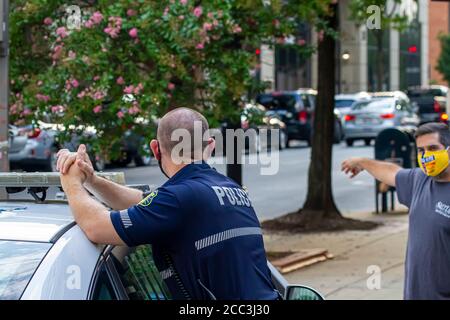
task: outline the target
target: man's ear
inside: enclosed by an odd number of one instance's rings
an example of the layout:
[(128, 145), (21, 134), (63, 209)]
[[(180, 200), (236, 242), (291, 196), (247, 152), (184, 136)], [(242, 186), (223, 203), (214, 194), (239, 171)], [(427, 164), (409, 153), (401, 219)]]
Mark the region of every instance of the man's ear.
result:
[(203, 156), (204, 159), (208, 159), (210, 158), (212, 154), (214, 149), (215, 149), (215, 139), (211, 137), (211, 138), (208, 139), (208, 143), (204, 151)]
[(161, 159), (161, 153), (159, 149), (159, 145), (157, 140), (156, 139), (152, 139), (150, 143), (150, 147), (151, 149), (153, 154), (158, 161)]

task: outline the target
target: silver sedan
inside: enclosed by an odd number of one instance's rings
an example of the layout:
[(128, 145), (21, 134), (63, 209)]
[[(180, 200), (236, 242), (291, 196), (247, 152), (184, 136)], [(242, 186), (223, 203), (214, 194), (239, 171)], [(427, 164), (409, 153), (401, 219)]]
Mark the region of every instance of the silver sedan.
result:
[(420, 121), (419, 117), (415, 114), (411, 105), (405, 100), (397, 98), (382, 98), (365, 101), (356, 102), (349, 113), (344, 116), (344, 127), (345, 139), (348, 146), (352, 146), (355, 140), (364, 140), (366, 145), (370, 145), (371, 141), (384, 129), (399, 126), (418, 126)]

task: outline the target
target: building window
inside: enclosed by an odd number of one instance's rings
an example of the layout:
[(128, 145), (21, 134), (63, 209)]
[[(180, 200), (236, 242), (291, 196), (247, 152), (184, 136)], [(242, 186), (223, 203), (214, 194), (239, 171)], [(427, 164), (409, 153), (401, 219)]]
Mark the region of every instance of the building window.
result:
[(421, 27), (420, 23), (416, 22), (410, 25), (410, 27), (400, 34), (400, 89), (404, 90), (411, 86), (416, 86), (421, 84), (421, 61), (420, 57), (421, 51)]
[[(310, 57), (301, 55), (296, 49), (289, 45), (276, 45), (275, 50), (275, 90), (296, 90), (302, 87), (311, 87), (311, 61)], [(310, 27), (306, 24), (300, 24), (296, 39), (303, 39), (307, 45), (311, 43), (311, 32)]]

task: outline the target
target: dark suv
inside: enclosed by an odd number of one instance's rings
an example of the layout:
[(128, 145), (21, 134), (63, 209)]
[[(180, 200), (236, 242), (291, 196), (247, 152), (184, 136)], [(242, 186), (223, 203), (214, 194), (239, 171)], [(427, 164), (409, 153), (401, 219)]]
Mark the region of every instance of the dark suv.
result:
[(408, 96), (413, 104), (417, 105), (417, 113), (420, 118), (421, 123), (441, 121), (447, 121), (445, 111), (445, 102), (448, 89), (447, 87), (438, 85), (432, 85), (430, 86), (414, 87), (410, 87), (406, 92)]
[[(317, 91), (310, 89), (301, 89), (294, 91), (284, 91), (267, 93), (258, 95), (257, 100), (258, 103), (264, 106), (269, 110), (268, 113), (272, 112), (278, 115), (286, 125), (287, 129), (287, 135), (288, 145), (290, 140), (298, 140), (307, 141), (308, 145), (311, 145), (313, 118), (314, 114)], [(338, 117), (335, 115), (335, 125), (334, 142), (337, 143), (341, 141), (342, 137), (342, 129)]]

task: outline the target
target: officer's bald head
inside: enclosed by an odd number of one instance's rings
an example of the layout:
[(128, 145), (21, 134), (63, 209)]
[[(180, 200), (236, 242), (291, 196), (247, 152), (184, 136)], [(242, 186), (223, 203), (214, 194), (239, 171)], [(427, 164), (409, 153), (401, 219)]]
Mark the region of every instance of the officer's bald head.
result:
[[(196, 111), (188, 108), (177, 108), (164, 115), (159, 121), (157, 133), (157, 138), (164, 154), (171, 154), (172, 150), (181, 142), (179, 137), (172, 138), (178, 134), (174, 134), (177, 129), (180, 129), (188, 135), (190, 139), (190, 153), (189, 157), (193, 159), (194, 158), (193, 154), (199, 155), (203, 152), (208, 143), (208, 141), (203, 138), (209, 139), (208, 133), (209, 127), (206, 119), (203, 115)], [(199, 132), (201, 127), (201, 136), (193, 134), (195, 126)], [(194, 138), (202, 140), (195, 143)], [(198, 150), (194, 150), (196, 146)], [(185, 135), (182, 136), (186, 139)]]

